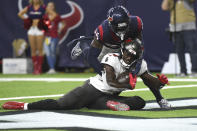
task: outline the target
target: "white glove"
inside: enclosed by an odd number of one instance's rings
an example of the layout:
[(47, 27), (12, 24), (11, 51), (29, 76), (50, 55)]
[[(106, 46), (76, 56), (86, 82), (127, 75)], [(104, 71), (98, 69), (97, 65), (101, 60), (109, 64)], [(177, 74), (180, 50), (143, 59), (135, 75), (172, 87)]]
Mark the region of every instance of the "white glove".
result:
[(159, 106), (163, 109), (170, 109), (172, 107), (170, 103), (165, 99), (160, 99), (162, 100), (158, 102)]

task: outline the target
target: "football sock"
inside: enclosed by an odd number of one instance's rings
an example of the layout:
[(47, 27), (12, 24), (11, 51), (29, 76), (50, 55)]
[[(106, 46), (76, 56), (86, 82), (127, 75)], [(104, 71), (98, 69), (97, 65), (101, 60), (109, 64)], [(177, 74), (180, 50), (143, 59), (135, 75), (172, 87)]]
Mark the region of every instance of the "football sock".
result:
[(28, 110), (28, 103), (24, 103), (24, 110)]

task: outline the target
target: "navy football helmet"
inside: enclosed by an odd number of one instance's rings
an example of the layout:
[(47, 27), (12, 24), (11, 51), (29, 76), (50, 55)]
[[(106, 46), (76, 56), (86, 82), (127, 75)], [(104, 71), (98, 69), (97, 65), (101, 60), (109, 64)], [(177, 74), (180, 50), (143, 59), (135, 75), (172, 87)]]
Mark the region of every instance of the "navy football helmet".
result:
[[(130, 15), (128, 11), (125, 7), (121, 6), (119, 6), (111, 8), (108, 12), (108, 17), (109, 25), (114, 33), (116, 33), (122, 40), (122, 37), (124, 37), (125, 34), (128, 29), (130, 20), (130, 16), (129, 18)], [(121, 36), (122, 34), (123, 36)]]
[(139, 40), (138, 38), (134, 40), (128, 40), (123, 43), (125, 44), (122, 44), (121, 50), (120, 61), (123, 67), (125, 67), (127, 69), (135, 68), (136, 63), (140, 60), (142, 59), (143, 55), (143, 50), (144, 50), (141, 40)]

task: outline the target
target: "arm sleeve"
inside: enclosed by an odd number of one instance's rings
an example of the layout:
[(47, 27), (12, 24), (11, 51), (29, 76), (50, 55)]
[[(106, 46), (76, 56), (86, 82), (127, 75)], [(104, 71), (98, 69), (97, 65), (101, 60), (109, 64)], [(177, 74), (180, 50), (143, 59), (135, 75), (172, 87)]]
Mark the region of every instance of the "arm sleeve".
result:
[(103, 43), (103, 29), (102, 25), (100, 25), (95, 29), (94, 33), (96, 40), (100, 42), (101, 43)]
[(146, 72), (142, 75), (140, 76), (142, 79), (144, 83), (148, 88), (149, 86), (149, 88), (154, 95), (157, 101), (157, 102), (161, 100), (162, 98), (163, 100), (163, 98), (160, 91), (160, 86), (163, 86), (159, 80), (155, 77), (153, 76), (147, 71), (148, 72)]
[(140, 76), (146, 72), (147, 70), (148, 72), (147, 64), (145, 60), (142, 60), (142, 62), (140, 70), (137, 75)]

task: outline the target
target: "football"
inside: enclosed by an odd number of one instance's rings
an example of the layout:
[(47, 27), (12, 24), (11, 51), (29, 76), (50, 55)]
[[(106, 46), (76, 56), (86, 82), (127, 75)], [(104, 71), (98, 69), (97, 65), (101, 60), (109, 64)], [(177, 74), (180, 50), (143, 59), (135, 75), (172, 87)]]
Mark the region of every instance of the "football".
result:
[(119, 83), (123, 83), (127, 84), (128, 82), (128, 85), (130, 80), (129, 76), (129, 72), (125, 71), (127, 72), (124, 72), (118, 75), (117, 79)]

